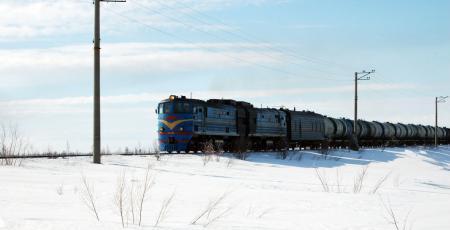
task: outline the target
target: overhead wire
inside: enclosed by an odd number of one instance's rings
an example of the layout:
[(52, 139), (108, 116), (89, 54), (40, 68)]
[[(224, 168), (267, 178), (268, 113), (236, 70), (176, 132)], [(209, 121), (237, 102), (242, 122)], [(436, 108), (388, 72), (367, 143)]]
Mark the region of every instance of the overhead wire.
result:
[[(247, 38), (247, 37), (238, 33), (225, 29), (219, 27), (218, 29), (225, 33), (243, 40), (247, 42), (260, 44), (260, 46), (272, 51), (282, 54), (287, 57), (294, 57), (291, 54), (267, 44), (267, 42), (255, 41), (257, 40)], [(188, 27), (192, 28), (221, 40), (231, 41), (230, 40), (219, 36), (213, 33), (208, 32), (201, 29), (191, 24), (189, 24), (184, 21), (168, 15), (161, 12), (155, 9), (151, 9), (144, 5), (135, 1), (131, 1), (135, 4), (153, 13), (158, 14), (175, 21)], [(336, 73), (332, 73), (328, 71), (310, 66), (307, 66), (302, 63), (296, 62), (289, 59), (285, 59), (281, 60), (277, 57), (268, 54), (263, 52), (259, 52), (264, 56), (268, 57), (279, 62), (285, 63), (289, 63), (295, 65), (305, 68), (305, 67), (313, 71), (323, 73), (329, 75), (336, 75)], [(205, 21), (200, 18), (182, 11), (180, 12), (201, 24), (211, 27), (214, 27), (215, 25), (211, 23)], [(173, 11), (179, 11), (179, 10), (164, 3), (158, 0), (153, 0), (158, 4), (166, 9)], [(179, 3), (187, 8), (188, 8), (192, 11), (196, 11), (195, 9), (188, 6), (183, 3)], [(310, 63), (317, 64), (312, 59), (302, 58)], [(326, 78), (330, 80), (343, 81), (347, 81), (349, 80), (344, 80), (332, 78)], [(220, 26), (225, 27), (229, 27), (231, 26), (221, 23)]]
[[(143, 22), (140, 21), (132, 17), (125, 15), (122, 14), (116, 11), (110, 9), (106, 9), (116, 15), (126, 19), (130, 21), (141, 25), (168, 36), (176, 38), (188, 43), (198, 48), (213, 51), (213, 49), (206, 47), (197, 44), (191, 40), (182, 37), (177, 35), (160, 29)], [(298, 76), (297, 74), (287, 71), (280, 69), (267, 66), (257, 63), (251, 62), (241, 58), (229, 55), (224, 53), (220, 53), (220, 55), (233, 59), (237, 61), (244, 62), (248, 64), (254, 65), (259, 67), (273, 71), (280, 72), (285, 74), (294, 76)]]
[[(283, 50), (279, 48), (275, 48), (270, 46), (268, 46), (269, 49), (273, 49), (286, 54), (287, 55), (313, 63), (315, 62), (329, 65), (331, 64), (346, 70), (350, 67), (349, 66), (339, 63), (318, 58), (313, 57), (309, 57), (305, 55), (301, 55), (292, 52), (288, 50)], [(221, 20), (213, 16), (209, 15), (190, 6), (178, 0), (173, 0), (178, 4), (184, 7), (189, 9), (193, 12), (197, 13), (197, 14), (215, 21), (220, 25), (227, 27), (232, 27)], [(224, 32), (241, 38), (247, 41), (254, 42), (259, 42), (265, 44), (269, 42), (254, 37), (248, 34), (243, 31), (239, 27), (235, 29), (240, 32), (240, 34), (232, 31), (223, 29)], [(163, 4), (160, 0), (153, 0), (156, 2)], [(192, 18), (196, 18), (189, 14), (185, 14)], [(202, 20), (197, 18), (197, 20), (206, 23)], [(168, 5), (164, 3), (164, 5)], [(209, 24), (212, 25), (214, 24)]]
[[(198, 48), (209, 50), (209, 51), (213, 51), (213, 49), (207, 47), (203, 47), (194, 42), (193, 41), (177, 35), (178, 34), (171, 33), (150, 25), (147, 23), (143, 22), (140, 20), (130, 16), (122, 14), (114, 10), (107, 8), (105, 8), (106, 10), (111, 12), (116, 15), (126, 19), (129, 21), (139, 24), (146, 27), (170, 37), (182, 40), (183, 41), (197, 47)], [(260, 67), (261, 68), (272, 71), (281, 73), (292, 76), (299, 77), (299, 74), (294, 73), (290, 71), (269, 66), (264, 65), (259, 63), (252, 62), (242, 58), (230, 55), (227, 54), (222, 52), (223, 53), (217, 53), (219, 54), (235, 60), (241, 62)], [(337, 79), (334, 79), (321, 77), (319, 77), (323, 79), (312, 79), (315, 80), (322, 80), (333, 81)]]

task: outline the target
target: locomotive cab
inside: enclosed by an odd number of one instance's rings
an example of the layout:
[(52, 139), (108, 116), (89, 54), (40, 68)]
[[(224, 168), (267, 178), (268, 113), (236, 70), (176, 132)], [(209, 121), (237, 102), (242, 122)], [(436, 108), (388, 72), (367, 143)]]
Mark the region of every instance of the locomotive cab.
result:
[(159, 147), (161, 151), (169, 152), (178, 152), (187, 150), (187, 146), (193, 135), (193, 105), (192, 101), (183, 96), (179, 97), (172, 95), (168, 99), (161, 101), (158, 105), (157, 111), (158, 117), (158, 125)]

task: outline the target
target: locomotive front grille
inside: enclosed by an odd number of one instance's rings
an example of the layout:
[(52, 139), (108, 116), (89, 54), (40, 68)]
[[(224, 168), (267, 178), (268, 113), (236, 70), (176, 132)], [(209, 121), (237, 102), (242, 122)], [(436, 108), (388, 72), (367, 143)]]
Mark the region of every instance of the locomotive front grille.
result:
[(177, 151), (177, 146), (174, 144), (169, 144), (167, 145), (166, 146), (166, 151), (171, 152)]

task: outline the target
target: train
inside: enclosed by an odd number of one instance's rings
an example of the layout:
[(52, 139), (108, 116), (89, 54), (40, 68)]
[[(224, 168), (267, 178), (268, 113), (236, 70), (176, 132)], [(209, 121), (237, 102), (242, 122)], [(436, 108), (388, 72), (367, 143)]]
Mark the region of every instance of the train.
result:
[(183, 96), (170, 95), (167, 99), (162, 100), (155, 111), (158, 117), (158, 138), (160, 151), (171, 153), (203, 151), (206, 144), (211, 143), (219, 150), (232, 152), (263, 151), (267, 150), (280, 151), (291, 149), (305, 148), (326, 150), (334, 148), (348, 148), (356, 150), (362, 147), (400, 146), (411, 145), (426, 145), (435, 143), (435, 133), (440, 144), (448, 144), (450, 140), (450, 129), (443, 127), (435, 127), (424, 125), (358, 120), (354, 131), (354, 120), (343, 118), (333, 118), (310, 111), (300, 111), (283, 108), (257, 108), (248, 102), (225, 99), (215, 99), (203, 100), (187, 98)]

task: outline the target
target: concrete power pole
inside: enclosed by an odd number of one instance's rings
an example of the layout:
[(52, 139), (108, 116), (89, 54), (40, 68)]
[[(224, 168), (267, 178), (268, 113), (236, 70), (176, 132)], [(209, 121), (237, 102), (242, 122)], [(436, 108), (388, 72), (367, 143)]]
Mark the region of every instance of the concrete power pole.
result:
[(357, 122), (358, 100), (358, 81), (361, 80), (370, 80), (370, 76), (367, 76), (373, 73), (375, 73), (375, 70), (372, 70), (368, 72), (367, 71), (357, 72), (354, 73), (355, 88), (354, 109), (354, 121), (353, 134), (356, 135), (357, 133)]
[(440, 96), (435, 98), (435, 133), (435, 138), (434, 136), (435, 141), (435, 145), (436, 149), (438, 145), (437, 131), (438, 133), (438, 103), (444, 103), (448, 97), (449, 96), (442, 97), (444, 96)]
[(100, 102), (100, 1), (107, 2), (126, 2), (126, 0), (94, 0), (95, 11), (94, 36), (94, 130), (93, 143), (94, 141), (93, 148), (93, 163), (100, 164), (101, 162), (101, 125)]

